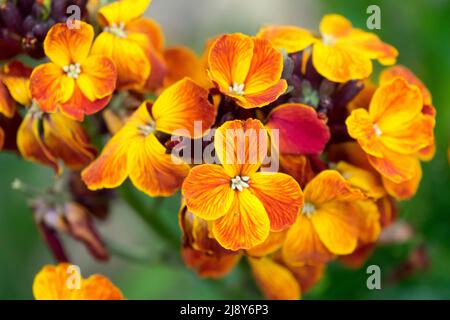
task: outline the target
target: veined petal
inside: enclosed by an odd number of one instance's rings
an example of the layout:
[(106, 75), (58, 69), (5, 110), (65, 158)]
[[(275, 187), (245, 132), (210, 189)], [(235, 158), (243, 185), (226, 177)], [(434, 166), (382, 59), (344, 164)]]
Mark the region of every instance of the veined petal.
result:
[(380, 216), (377, 206), (375, 202), (371, 200), (359, 200), (354, 202), (355, 208), (356, 218), (358, 222), (358, 239), (359, 245), (363, 244), (374, 243), (378, 238), (381, 231)]
[(379, 136), (378, 136), (376, 131), (377, 127), (375, 125), (372, 121), (370, 115), (367, 110), (360, 108), (352, 111), (350, 115), (346, 120), (346, 126), (349, 134), (352, 138), (356, 139), (363, 150), (368, 154), (379, 157), (383, 157), (382, 151), (382, 147)]
[(205, 164), (193, 167), (185, 180), (182, 187), (182, 193), (185, 198), (188, 209), (193, 213), (199, 217), (206, 220), (214, 220), (220, 218), (228, 212), (236, 196), (236, 191), (231, 189), (231, 181), (229, 177), (221, 166)]
[(393, 152), (386, 148), (384, 148), (383, 153), (383, 157), (375, 157), (368, 154), (368, 159), (371, 165), (383, 176), (395, 183), (401, 183), (410, 180), (415, 176), (416, 170), (416, 164), (417, 158), (413, 155), (404, 155)]
[(336, 82), (346, 82), (350, 80), (363, 79), (368, 77), (372, 72), (372, 62), (368, 57), (359, 51), (351, 47), (337, 43), (332, 45), (328, 45), (318, 42), (314, 44), (312, 56), (314, 66), (321, 75), (330, 80)]
[(311, 32), (305, 29), (294, 26), (280, 25), (274, 25), (270, 26), (267, 26), (260, 29), (257, 35), (257, 37), (266, 39), (270, 41), (275, 48), (280, 49), (284, 49), (288, 53), (293, 53), (301, 51), (315, 42), (316, 40), (311, 33)]
[(329, 35), (338, 38), (343, 37), (349, 34), (352, 29), (352, 25), (351, 22), (342, 16), (337, 14), (328, 14), (323, 17), (320, 23), (320, 31), (322, 35)]
[(87, 279), (83, 281), (83, 285), (81, 290), (75, 290), (76, 293), (74, 298), (77, 299), (79, 298), (83, 300), (123, 300), (124, 298), (121, 292), (107, 277), (97, 274), (91, 276)]
[(255, 194), (264, 206), (269, 217), (271, 228), (273, 232), (281, 231), (287, 228), (295, 222), (300, 209), (303, 205), (303, 193), (298, 184), (291, 176), (281, 173), (266, 173), (260, 172), (251, 175), (249, 182), (251, 192)]
[(249, 249), (264, 242), (269, 235), (270, 229), (270, 221), (262, 203), (249, 191), (245, 189), (237, 193), (231, 206), (227, 213), (220, 218), (212, 222), (212, 231), (214, 236), (221, 246), (227, 249), (235, 251), (242, 249)]
[(220, 36), (213, 44), (210, 49), (208, 59), (209, 73), (212, 81), (216, 83), (224, 94), (229, 94), (229, 87), (235, 83), (239, 85), (244, 84), (248, 74), (253, 55), (254, 43), (251, 37), (237, 33)]
[[(184, 78), (165, 90), (157, 99), (152, 108), (152, 115), (156, 123), (156, 129), (166, 133), (184, 136), (186, 133), (183, 134), (180, 130), (187, 130), (188, 135), (192, 138), (199, 138), (211, 127), (215, 119), (215, 111), (214, 107), (208, 100), (208, 91), (198, 85), (189, 78)], [(198, 129), (195, 125), (200, 126)]]
[(15, 102), (11, 96), (7, 88), (1, 81), (0, 83), (0, 114), (3, 114), (5, 117), (12, 118), (15, 112)]
[[(144, 50), (139, 43), (143, 41), (149, 41), (144, 34), (134, 33), (128, 35), (128, 38), (119, 38), (108, 32), (103, 32), (97, 36), (93, 45), (92, 50), (92, 55), (104, 55), (110, 58), (115, 63), (117, 74), (117, 88), (122, 89), (139, 88), (143, 86), (150, 74), (151, 68), (150, 62)], [(141, 37), (142, 41), (138, 41)], [(128, 39), (132, 36), (132, 39)]]
[(141, 135), (128, 142), (130, 146), (128, 150), (128, 158), (127, 165), (129, 176), (134, 186), (140, 190), (153, 197), (158, 196), (169, 196), (176, 192), (181, 186), (184, 179), (188, 174), (189, 170), (189, 166), (185, 163), (175, 164), (170, 154), (166, 154), (166, 149), (157, 139), (153, 133), (145, 137)]
[(262, 243), (245, 251), (247, 255), (253, 257), (263, 257), (274, 253), (281, 248), (283, 244), (287, 234), (287, 230), (279, 232), (270, 232), (266, 240)]
[(46, 112), (55, 112), (59, 103), (64, 95), (61, 81), (65, 76), (62, 69), (59, 65), (52, 63), (47, 63), (38, 66), (33, 71), (30, 78), (30, 89), (32, 97), (37, 101), (41, 109)]
[(268, 40), (260, 38), (254, 38), (253, 41), (254, 45), (252, 58), (246, 79), (243, 83), (245, 83), (245, 94), (248, 95), (265, 91), (267, 88), (272, 87), (279, 82), (283, 69), (283, 57), (281, 53), (273, 47)]
[(259, 107), (263, 107), (276, 100), (284, 93), (286, 92), (288, 86), (286, 80), (282, 79), (273, 86), (268, 88), (264, 91), (247, 95), (241, 96), (235, 96), (236, 102), (238, 105), (246, 109), (254, 108)]
[(77, 84), (85, 97), (91, 101), (104, 98), (112, 94), (114, 91), (116, 84), (117, 76), (116, 69), (112, 60), (104, 56), (96, 55), (90, 55), (81, 66), (82, 71), (77, 80)]
[(141, 19), (136, 19), (127, 24), (126, 29), (128, 32), (139, 33), (145, 34), (149, 40), (154, 50), (158, 52), (162, 52), (164, 45), (164, 36), (160, 26), (157, 22), (151, 19), (145, 18), (139, 18)]
[(92, 26), (82, 21), (77, 21), (80, 25), (80, 27), (71, 29), (64, 23), (57, 23), (49, 30), (44, 41), (44, 51), (50, 60), (61, 67), (67, 66), (74, 63), (83, 63), (89, 53), (94, 37), (94, 31)]
[(208, 88), (211, 84), (207, 78), (207, 74), (202, 62), (192, 50), (184, 47), (173, 47), (165, 50), (164, 53), (164, 58), (167, 65), (167, 73), (164, 82), (164, 86), (167, 87), (178, 81), (186, 77), (188, 77), (192, 79), (204, 88)]
[(67, 273), (67, 270), (70, 265), (66, 263), (62, 263), (56, 266), (48, 265), (44, 266), (40, 272), (35, 276), (33, 283), (33, 295), (36, 300), (66, 300), (71, 299), (73, 294), (77, 290), (71, 289), (67, 285), (68, 277), (71, 275)]
[(293, 103), (281, 105), (273, 109), (268, 116), (268, 120), (266, 126), (273, 130), (279, 130), (280, 152), (286, 154), (318, 154), (322, 152), (330, 137), (330, 133), (328, 127), (318, 116), (313, 108), (302, 104), (296, 104)]
[(333, 258), (333, 254), (326, 248), (320, 239), (310, 219), (305, 216), (300, 214), (292, 227), (288, 231), (282, 250), (283, 258), (288, 264), (298, 266), (309, 264), (320, 264), (328, 262)]
[(257, 283), (261, 290), (268, 299), (279, 300), (298, 300), (301, 296), (300, 288), (298, 283), (292, 273), (285, 267), (268, 258), (249, 258), (248, 260), (252, 270), (253, 275)]
[(216, 154), (222, 165), (229, 176), (232, 177), (239, 175), (249, 176), (258, 170), (267, 155), (268, 141), (267, 131), (259, 120), (249, 119), (245, 121), (236, 120), (225, 122), (222, 126), (217, 129), (214, 136), (214, 143)]
[(312, 180), (308, 183), (304, 191), (305, 201), (313, 203), (314, 205), (318, 205), (334, 201), (352, 201), (366, 198), (361, 191), (351, 187), (349, 183), (336, 171), (332, 170), (325, 170), (320, 173)]
[[(0, 77), (1, 81), (8, 89), (10, 94), (14, 100), (24, 106), (29, 106), (31, 103), (31, 94), (29, 88), (29, 78), (32, 72), (32, 68), (25, 65), (19, 61), (14, 60), (2, 66), (0, 73)], [(8, 100), (5, 98), (7, 98), (3, 92), (3, 87), (0, 83), (0, 113), (5, 109), (4, 114), (9, 117), (13, 114), (7, 112), (13, 110), (12, 106), (7, 104)]]
[(355, 209), (353, 205), (349, 202), (344, 202), (335, 201), (323, 204), (311, 215), (311, 221), (320, 239), (330, 252), (340, 255), (353, 253), (352, 252), (356, 249), (358, 236), (358, 228)]
[(100, 24), (106, 25), (114, 23), (118, 24), (118, 23), (122, 22), (126, 24), (140, 17), (144, 14), (151, 2), (151, 0), (119, 0), (104, 6), (100, 8), (98, 12)]
[(416, 160), (414, 163), (414, 168), (415, 172), (412, 179), (399, 183), (395, 183), (386, 177), (382, 177), (383, 184), (389, 194), (390, 195), (399, 200), (407, 200), (413, 197), (416, 193), (418, 189), (420, 182), (422, 178), (422, 171), (420, 161)]
[(311, 265), (295, 266), (287, 265), (288, 268), (293, 274), (297, 280), (303, 293), (305, 293), (308, 291), (323, 277), (325, 269), (326, 264), (320, 264), (318, 265)]

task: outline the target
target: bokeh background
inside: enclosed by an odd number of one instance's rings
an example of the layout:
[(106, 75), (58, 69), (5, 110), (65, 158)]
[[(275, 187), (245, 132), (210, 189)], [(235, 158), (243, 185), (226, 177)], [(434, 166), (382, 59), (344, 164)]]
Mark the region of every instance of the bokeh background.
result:
[[(293, 24), (317, 30), (322, 14), (339, 13), (349, 18), (356, 27), (364, 28), (367, 17), (366, 8), (374, 3), (381, 7), (381, 30), (376, 30), (382, 39), (396, 47), (400, 53), (398, 61), (412, 69), (430, 89), (437, 112), (437, 152), (434, 160), (423, 165), (424, 175), (420, 188), (415, 198), (401, 204), (400, 218), (414, 227), (414, 236), (403, 244), (380, 246), (363, 268), (351, 271), (338, 263), (331, 263), (322, 282), (303, 298), (310, 299), (450, 299), (450, 171), (447, 153), (450, 137), (450, 0), (385, 1), (365, 0), (354, 1), (272, 0), (153, 0), (147, 14), (161, 24), (165, 32), (167, 45), (184, 44), (200, 52), (206, 39), (216, 34), (236, 31), (253, 34), (264, 24)], [(132, 191), (128, 185), (118, 191), (124, 196), (132, 197), (145, 215), (137, 215), (134, 210), (121, 201), (115, 201), (108, 220), (98, 225), (113, 253), (110, 263), (102, 264), (94, 262), (82, 247), (69, 239), (65, 239), (72, 260), (80, 265), (84, 276), (97, 272), (109, 276), (123, 291), (128, 299), (194, 299), (261, 298), (245, 265), (239, 267), (222, 281), (202, 280), (181, 264), (176, 242), (166, 243), (146, 224), (159, 214), (172, 239), (179, 239), (177, 216), (178, 199), (154, 200)], [(2, 152), (0, 156), (0, 299), (32, 299), (31, 287), (34, 275), (45, 264), (53, 262), (52, 257), (42, 242), (34, 224), (24, 195), (11, 189), (11, 183), (16, 176), (31, 186), (42, 188), (52, 185), (53, 179), (51, 170), (25, 161), (14, 155)], [(382, 290), (368, 290), (366, 286), (366, 266), (372, 264), (380, 265), (382, 274)]]

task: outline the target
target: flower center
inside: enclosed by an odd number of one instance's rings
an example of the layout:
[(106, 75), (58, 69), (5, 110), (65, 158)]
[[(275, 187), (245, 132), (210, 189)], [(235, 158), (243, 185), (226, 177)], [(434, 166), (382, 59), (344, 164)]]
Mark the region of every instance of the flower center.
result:
[(382, 131), (379, 127), (378, 124), (374, 124), (373, 127), (374, 130), (377, 137), (381, 136), (383, 132)]
[(316, 209), (315, 205), (309, 202), (305, 202), (303, 207), (302, 210), (302, 214), (308, 217), (310, 217), (316, 210)]
[(156, 130), (155, 127), (156, 124), (155, 121), (151, 120), (150, 121), (148, 124), (144, 125), (139, 125), (138, 128), (139, 132), (145, 136), (147, 136), (154, 132)]
[(243, 191), (244, 188), (248, 188), (249, 186), (248, 181), (249, 183), (249, 177), (247, 176), (236, 176), (236, 177), (231, 179), (231, 186), (232, 190), (236, 190)]
[(238, 82), (234, 82), (232, 86), (230, 84), (229, 88), (229, 92), (232, 94), (238, 95), (240, 96), (244, 95), (244, 89), (245, 85), (243, 83), (241, 84), (236, 83)]
[(335, 43), (336, 39), (334, 36), (327, 34), (323, 34), (322, 36), (322, 40), (323, 44), (331, 46), (332, 45)]
[(70, 77), (76, 79), (78, 78), (80, 73), (81, 73), (81, 67), (79, 63), (73, 63), (75, 64), (70, 64), (63, 67), (63, 71)]
[(110, 25), (104, 28), (104, 32), (108, 32), (120, 38), (126, 38), (127, 34), (127, 33), (125, 30), (125, 24), (124, 22), (120, 22), (117, 24), (114, 22)]

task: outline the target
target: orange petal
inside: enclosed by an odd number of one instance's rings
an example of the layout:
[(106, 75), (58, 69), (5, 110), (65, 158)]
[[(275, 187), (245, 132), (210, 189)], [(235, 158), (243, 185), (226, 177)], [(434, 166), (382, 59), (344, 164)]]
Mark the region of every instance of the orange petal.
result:
[(80, 28), (69, 28), (66, 23), (57, 23), (49, 30), (44, 41), (44, 51), (50, 60), (61, 67), (76, 63), (83, 63), (87, 57), (91, 48), (92, 42), (94, 38), (94, 31), (92, 26), (82, 21), (76, 21), (80, 24)]
[(128, 23), (126, 27), (127, 31), (135, 33), (142, 33), (146, 35), (150, 42), (154, 50), (158, 52), (162, 52), (164, 45), (164, 36), (160, 25), (155, 21), (151, 19), (145, 18), (141, 18), (132, 21)]
[(287, 234), (287, 230), (280, 232), (271, 232), (267, 238), (264, 242), (245, 251), (247, 255), (253, 257), (261, 257), (269, 255), (277, 251), (281, 248), (283, 244)]
[(332, 36), (336, 38), (343, 37), (349, 34), (352, 29), (352, 25), (350, 21), (340, 15), (334, 14), (328, 14), (323, 17), (320, 23), (320, 32), (324, 35), (328, 35)]
[(32, 97), (37, 101), (41, 109), (46, 112), (55, 112), (59, 103), (62, 99), (64, 93), (62, 85), (62, 80), (65, 76), (62, 69), (59, 65), (52, 63), (47, 63), (38, 66), (33, 71), (30, 78), (30, 89)]
[(56, 266), (48, 265), (44, 266), (40, 271), (35, 277), (33, 283), (33, 295), (36, 300), (66, 300), (71, 299), (73, 294), (76, 290), (70, 289), (67, 285), (68, 277), (72, 275), (67, 273), (67, 270), (70, 265), (66, 263), (61, 263)]
[(328, 45), (318, 42), (314, 46), (312, 56), (314, 66), (320, 74), (329, 80), (336, 82), (346, 82), (352, 80), (367, 78), (372, 72), (372, 62), (368, 57), (356, 49), (343, 44), (336, 43), (332, 45)]
[(316, 283), (320, 281), (324, 274), (326, 264), (320, 264), (318, 265), (311, 265), (297, 266), (297, 267), (288, 265), (288, 268), (294, 276), (298, 282), (303, 293), (305, 293), (311, 289)]
[(127, 24), (133, 20), (138, 18), (144, 14), (151, 2), (151, 0), (119, 0), (104, 6), (102, 6), (98, 12), (100, 24), (101, 23), (104, 25), (115, 23), (118, 24), (122, 22), (123, 23)]
[(119, 38), (108, 32), (103, 32), (97, 36), (92, 48), (92, 54), (99, 55), (104, 55), (110, 58), (115, 63), (117, 74), (117, 89), (129, 89), (142, 87), (150, 74), (151, 68), (150, 62), (144, 50), (139, 43), (148, 42), (148, 38), (143, 34), (135, 33), (131, 34), (126, 38)]
[(225, 122), (222, 126), (217, 129), (214, 136), (214, 143), (216, 154), (222, 165), (229, 176), (232, 177), (239, 175), (249, 176), (258, 170), (267, 154), (268, 142), (268, 138), (267, 131), (259, 120), (249, 119), (245, 121), (236, 120)]
[(19, 128), (17, 135), (17, 145), (20, 152), (25, 159), (49, 166), (57, 172), (59, 171), (56, 158), (46, 146), (41, 139), (41, 135), (39, 131), (40, 123), (39, 124), (40, 119), (37, 113), (33, 112), (28, 112)]
[(352, 138), (356, 139), (363, 150), (368, 154), (379, 157), (383, 157), (382, 151), (383, 147), (377, 134), (376, 129), (377, 128), (372, 121), (370, 115), (367, 110), (361, 108), (354, 110), (346, 120), (346, 126), (349, 134)]
[(405, 155), (394, 153), (388, 149), (384, 148), (383, 157), (381, 158), (368, 155), (368, 159), (371, 165), (383, 176), (395, 183), (401, 183), (410, 180), (415, 176), (416, 172), (416, 162), (417, 160), (415, 156)]
[(116, 69), (112, 60), (104, 56), (94, 55), (87, 58), (81, 66), (82, 71), (77, 80), (78, 85), (85, 97), (91, 101), (104, 98), (112, 94), (114, 91), (116, 84), (117, 76)]
[(224, 94), (228, 94), (230, 85), (233, 86), (234, 83), (240, 84), (244, 84), (248, 74), (253, 55), (254, 43), (251, 37), (237, 33), (235, 34), (223, 35), (216, 40), (210, 49), (208, 59), (209, 73), (212, 81), (216, 83)]
[(95, 158), (96, 150), (89, 142), (87, 135), (82, 126), (78, 123), (65, 117), (59, 113), (54, 113), (46, 116), (43, 121), (44, 138), (44, 142), (47, 147), (56, 158), (63, 160), (66, 166), (72, 169), (80, 169), (86, 165)]
[(250, 95), (264, 91), (268, 88), (277, 84), (280, 80), (283, 69), (283, 57), (281, 53), (273, 47), (269, 41), (265, 39), (255, 38), (253, 41), (254, 45), (252, 58), (246, 79), (243, 83), (245, 83), (245, 94)]
[(153, 133), (145, 137), (141, 135), (127, 142), (130, 144), (128, 151), (128, 159), (127, 164), (129, 176), (134, 186), (138, 189), (153, 197), (156, 196), (170, 196), (180, 188), (184, 179), (188, 175), (189, 167), (186, 163), (175, 164), (172, 159), (171, 155), (166, 153), (166, 149), (157, 139)]
[(300, 298), (301, 294), (299, 285), (292, 273), (288, 269), (268, 258), (249, 258), (249, 262), (252, 270), (253, 275), (257, 283), (261, 290), (268, 299), (279, 300), (297, 300)]
[[(98, 274), (94, 274), (96, 275), (91, 275), (88, 279), (84, 280), (82, 288), (78, 294), (80, 294), (79, 298), (86, 300), (123, 300), (124, 298), (121, 291), (106, 277)], [(76, 294), (75, 298), (78, 298)]]
[(362, 244), (373, 243), (378, 240), (379, 235), (381, 230), (380, 215), (378, 208), (376, 204), (373, 200), (359, 200), (353, 203), (357, 206), (355, 212), (356, 212), (358, 221), (358, 237), (359, 245)]
[(357, 245), (358, 235), (358, 229), (355, 208), (350, 202), (344, 202), (334, 201), (322, 205), (312, 214), (311, 221), (320, 239), (330, 252), (340, 255), (353, 253)]
[(15, 103), (8, 90), (6, 86), (1, 82), (0, 83), (0, 113), (9, 118), (13, 117), (13, 116), (15, 112)]
[[(211, 127), (215, 119), (215, 111), (213, 106), (208, 100), (208, 91), (198, 85), (189, 78), (184, 78), (165, 90), (158, 98), (154, 104), (151, 111), (156, 124), (156, 130), (170, 134), (174, 134), (184, 136), (189, 136), (193, 138), (200, 138)], [(197, 130), (196, 125), (200, 126)]]
[(79, 85), (75, 85), (73, 95), (69, 100), (61, 104), (60, 107), (61, 112), (68, 117), (79, 121), (83, 121), (85, 115), (90, 115), (95, 113), (103, 109), (109, 102), (112, 96), (110, 95), (103, 98), (91, 101), (86, 97), (78, 86)]
[(258, 198), (264, 206), (269, 217), (271, 227), (271, 231), (275, 232), (284, 230), (294, 223), (298, 215), (300, 209), (303, 205), (303, 193), (298, 184), (291, 176), (281, 173), (264, 173), (260, 172), (252, 175), (249, 181), (250, 189)]
[(328, 262), (333, 258), (333, 254), (324, 246), (309, 218), (301, 214), (298, 217), (295, 223), (288, 231), (282, 251), (284, 260), (290, 264), (298, 266), (308, 264), (320, 264)]
[(237, 192), (231, 207), (225, 215), (218, 219), (213, 221), (213, 225), (212, 232), (217, 241), (226, 249), (235, 251), (241, 249), (249, 249), (264, 242), (269, 235), (270, 227), (270, 221), (262, 203), (249, 191), (245, 189), (243, 191)]
[(200, 60), (192, 50), (184, 47), (172, 47), (164, 51), (164, 58), (167, 65), (167, 73), (163, 83), (165, 87), (169, 86), (185, 77), (189, 77), (206, 89), (209, 86), (205, 68)]
[(288, 53), (293, 53), (298, 52), (303, 50), (315, 42), (316, 40), (313, 36), (308, 30), (293, 26), (273, 25), (271, 26), (267, 26), (260, 29), (257, 35), (257, 37), (263, 38), (269, 40), (275, 48), (280, 49), (284, 49)]
[(0, 150), (2, 150), (4, 145), (5, 137), (4, 131), (0, 126)]
[[(22, 62), (14, 60), (4, 65), (0, 71), (0, 79), (7, 88), (10, 94), (14, 100), (24, 106), (29, 106), (31, 103), (31, 94), (29, 88), (29, 78), (33, 70), (22, 63)], [(8, 96), (3, 93), (2, 85), (0, 83), (0, 113), (4, 113), (8, 117), (12, 116), (13, 109), (14, 105), (12, 103), (8, 106)]]
[(352, 253), (348, 255), (344, 255), (339, 257), (339, 261), (343, 263), (346, 267), (354, 269), (358, 269), (358, 268), (362, 267), (369, 257), (373, 252), (376, 244), (372, 243), (368, 243), (370, 244), (359, 245), (356, 250)]
[(233, 203), (236, 193), (230, 186), (231, 181), (229, 176), (225, 172), (221, 166), (215, 165), (198, 165), (192, 169), (183, 184), (182, 193), (185, 198), (188, 207), (190, 211), (199, 217), (206, 220), (214, 220), (219, 218), (227, 213)]
[(414, 166), (415, 172), (412, 179), (399, 183), (392, 182), (390, 179), (383, 177), (383, 184), (389, 194), (399, 200), (407, 200), (413, 197), (416, 193), (418, 189), (420, 182), (422, 178), (422, 171), (420, 163), (417, 159)]
[(274, 101), (278, 99), (282, 94), (286, 92), (288, 86), (286, 81), (283, 79), (277, 83), (273, 86), (268, 88), (265, 90), (260, 92), (237, 97), (236, 103), (240, 106), (247, 109), (252, 108), (261, 107), (265, 106)]
[(318, 205), (334, 201), (352, 201), (366, 198), (361, 191), (351, 187), (349, 183), (337, 172), (332, 170), (324, 170), (308, 183), (304, 191), (305, 202), (310, 202), (316, 205)]

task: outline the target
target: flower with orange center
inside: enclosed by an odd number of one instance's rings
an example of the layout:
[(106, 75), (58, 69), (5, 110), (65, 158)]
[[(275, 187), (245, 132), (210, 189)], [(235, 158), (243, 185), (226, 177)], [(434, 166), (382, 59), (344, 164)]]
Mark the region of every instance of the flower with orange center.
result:
[(285, 174), (279, 173), (257, 172), (261, 165), (267, 152), (268, 142), (267, 133), (260, 121), (249, 119), (245, 121), (228, 121), (215, 131), (214, 142), (216, 154), (222, 165), (208, 164), (200, 165), (193, 168), (183, 184), (182, 190), (188, 209), (195, 215), (212, 223), (212, 236), (225, 248), (235, 251), (241, 249), (249, 249), (263, 242), (268, 236), (270, 231), (280, 231), (286, 229), (294, 222), (303, 203), (303, 194), (297, 182), (291, 177)]
[(345, 82), (350, 80), (367, 78), (372, 72), (372, 64), (371, 60), (376, 59), (381, 63), (385, 65), (394, 64), (398, 53), (395, 48), (383, 42), (374, 34), (352, 27), (352, 23), (340, 15), (334, 14), (324, 16), (320, 24), (321, 40), (317, 39), (307, 30), (293, 26), (269, 26), (262, 28), (258, 34), (258, 37), (270, 40), (278, 49), (285, 49), (289, 54), (303, 50), (312, 45), (313, 46), (312, 53), (313, 65), (321, 75), (330, 80), (336, 82)]
[(65, 23), (55, 24), (49, 31), (44, 42), (44, 50), (51, 62), (40, 65), (34, 69), (30, 79), (30, 88), (32, 96), (38, 103), (43, 112), (54, 112), (59, 109), (65, 115), (76, 120), (82, 121), (85, 114), (89, 115), (97, 112), (105, 107), (110, 100), (116, 84), (116, 69), (113, 62), (104, 55), (95, 55), (90, 53), (92, 42), (94, 38), (94, 31), (92, 26), (82, 21), (77, 21), (79, 28), (70, 29)]
[(162, 56), (162, 52), (164, 41), (162, 33), (159, 26), (155, 21), (142, 17), (147, 8), (150, 4), (152, 0), (120, 0), (111, 3), (100, 8), (98, 12), (98, 19), (100, 24), (103, 28), (103, 32), (96, 38), (92, 49), (93, 53), (106, 55), (112, 59), (116, 65), (118, 76), (117, 87), (120, 89), (130, 89), (141, 90), (145, 85), (145, 88), (151, 90), (160, 85), (164, 76), (166, 67)]
[(222, 94), (231, 98), (240, 106), (244, 108), (249, 108), (262, 107), (274, 101), (287, 90), (287, 82), (281, 78), (283, 67), (283, 59), (282, 54), (273, 47), (267, 39), (254, 38), (241, 34), (228, 34), (220, 37), (211, 45), (208, 56), (208, 73), (210, 78), (215, 84)]
[(346, 121), (347, 128), (350, 136), (354, 138), (365, 152), (371, 165), (386, 179), (398, 184), (412, 179), (418, 175), (419, 165), (417, 155), (419, 151), (433, 143), (433, 138), (434, 119), (426, 116), (422, 113), (423, 101), (422, 95), (418, 87), (407, 83), (403, 78), (397, 77), (390, 81), (382, 84), (376, 91), (372, 99), (368, 110), (360, 108), (353, 111)]
[(61, 263), (55, 266), (49, 265), (44, 266), (41, 270), (35, 277), (33, 284), (33, 295), (36, 300), (123, 300), (124, 298), (120, 290), (107, 278), (99, 274), (95, 274), (86, 279), (82, 278), (78, 272), (77, 268), (66, 263)]
[(304, 191), (305, 201), (303, 208), (295, 223), (288, 231), (283, 248), (283, 257), (291, 265), (318, 264), (327, 262), (335, 255), (343, 255), (352, 253), (357, 246), (359, 234), (360, 218), (363, 208), (354, 201), (366, 199), (365, 195), (359, 190), (351, 187), (349, 183), (337, 172), (333, 170), (324, 170), (308, 183)]
[[(208, 92), (186, 77), (162, 92), (154, 104), (144, 102), (121, 129), (114, 135), (104, 148), (100, 156), (82, 172), (82, 177), (89, 189), (114, 188), (122, 184), (125, 179), (129, 176), (132, 182), (137, 188), (151, 196), (167, 196), (172, 194), (180, 187), (183, 180), (188, 175), (189, 167), (186, 163), (175, 163), (171, 155), (166, 153), (166, 148), (158, 139), (156, 132), (171, 134), (178, 130), (185, 129), (186, 135), (192, 138), (197, 138), (202, 135), (210, 128), (214, 121), (215, 113), (214, 107), (208, 102)], [(202, 131), (194, 130), (196, 121), (202, 122)]]

